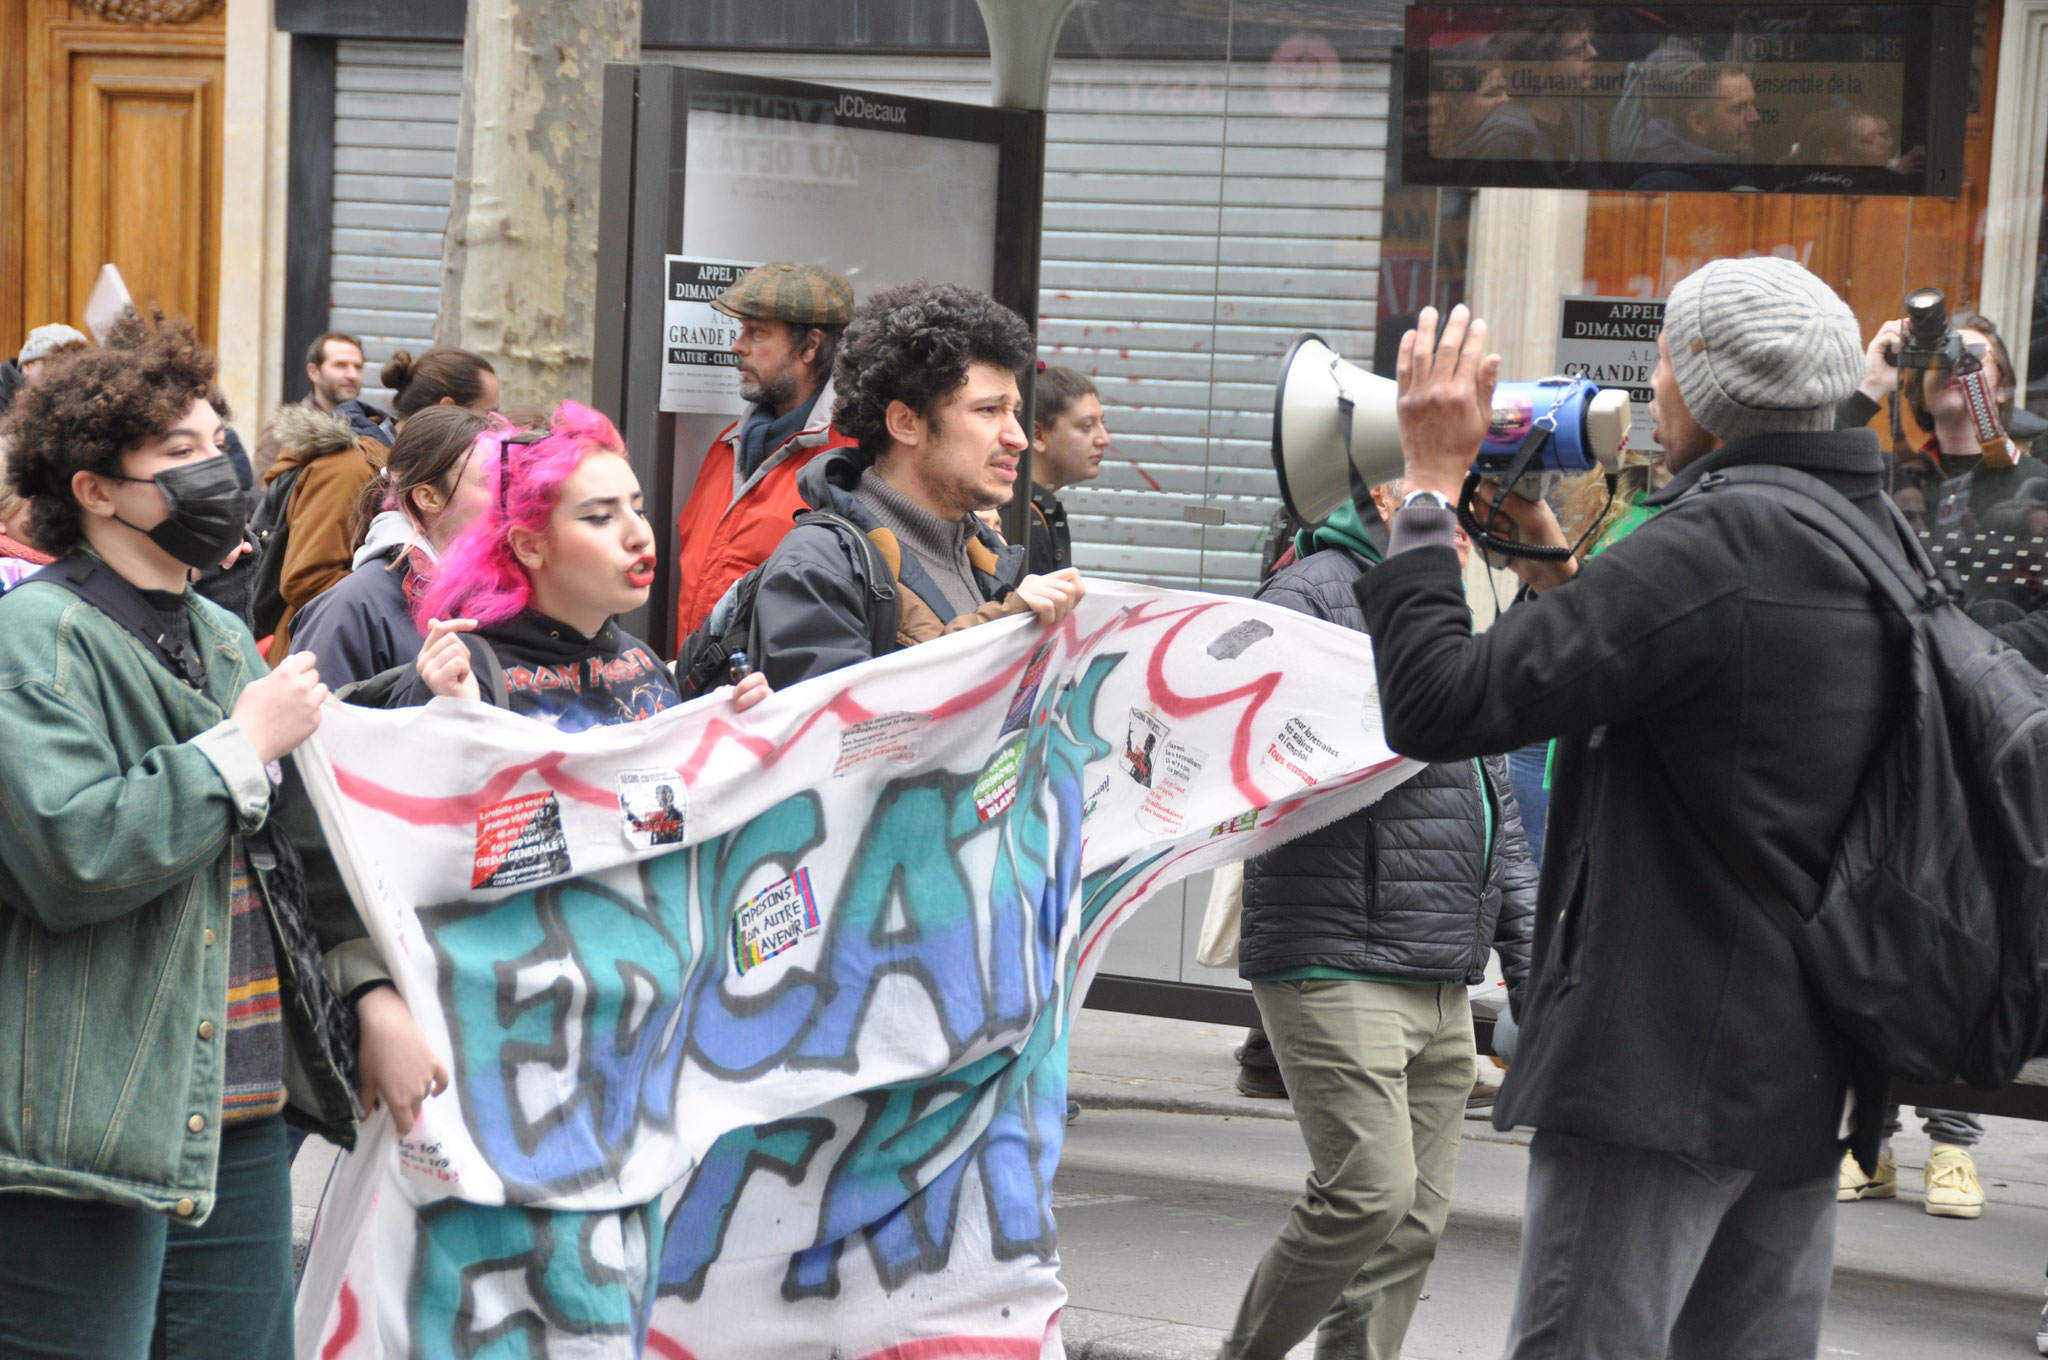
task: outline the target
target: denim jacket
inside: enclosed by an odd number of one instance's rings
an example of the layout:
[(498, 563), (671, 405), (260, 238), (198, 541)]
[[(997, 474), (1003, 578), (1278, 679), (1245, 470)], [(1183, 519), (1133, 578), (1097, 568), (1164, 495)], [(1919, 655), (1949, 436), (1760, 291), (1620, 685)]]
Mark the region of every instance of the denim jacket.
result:
[[(0, 598), (0, 1191), (28, 1189), (151, 1209), (197, 1225), (214, 1204), (222, 1104), (233, 838), (275, 817), (306, 860), (308, 908), (330, 978), (345, 992), (383, 972), (340, 883), (291, 762), (275, 793), (265, 766), (228, 713), (244, 687), (267, 670), (243, 623), (194, 592), (185, 596), (206, 673), (203, 693), (175, 678), (127, 629), (60, 585), (31, 579)], [(278, 949), (286, 1026), (286, 1076), (293, 1109), (325, 1133), (352, 1142), (354, 1107), (349, 1091), (309, 1037), (312, 1019), (295, 981), (307, 964)]]

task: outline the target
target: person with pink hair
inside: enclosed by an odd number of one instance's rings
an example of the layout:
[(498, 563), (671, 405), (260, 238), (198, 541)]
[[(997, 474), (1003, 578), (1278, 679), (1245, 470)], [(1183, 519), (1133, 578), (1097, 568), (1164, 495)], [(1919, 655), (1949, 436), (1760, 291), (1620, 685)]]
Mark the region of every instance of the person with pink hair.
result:
[[(491, 492), (490, 504), (446, 549), (432, 583), (415, 605), (415, 618), (426, 638), (416, 662), (377, 692), (387, 707), (423, 704), (433, 696), (485, 699), (569, 731), (645, 718), (683, 702), (668, 670), (647, 644), (618, 628), (614, 616), (645, 605), (654, 575), (654, 534), (642, 510), (641, 489), (614, 427), (604, 416), (575, 402), (563, 402), (547, 430), (486, 432), (481, 479)], [(749, 708), (770, 692), (765, 679), (752, 675), (734, 691), (736, 708)]]
[[(415, 605), (415, 621), (427, 637), (416, 662), (366, 681), (350, 700), (403, 708), (441, 697), (486, 700), (569, 731), (641, 720), (683, 702), (667, 668), (644, 642), (618, 629), (614, 616), (645, 604), (654, 574), (654, 534), (642, 510), (641, 489), (615, 429), (601, 413), (564, 401), (546, 431), (488, 430), (480, 438), (482, 481), (491, 496), (480, 514), (445, 547), (430, 583)], [(454, 1237), (478, 1245), (484, 1258), (518, 1256), (544, 1228), (556, 1242), (614, 1241), (625, 1259), (618, 1290), (571, 1290), (584, 1315), (571, 1325), (552, 1307), (521, 1313), (517, 1326), (533, 1328), (532, 1347), (591, 1343), (592, 1333), (612, 1333), (617, 1354), (639, 1354), (665, 1229), (659, 1202), (607, 1210), (579, 1211), (447, 1201), (434, 1208), (434, 1232), (418, 1235), (423, 1253)], [(683, 833), (671, 799), (656, 790), (656, 805), (634, 824), (656, 844), (680, 843)], [(754, 673), (730, 692), (736, 709), (750, 708), (771, 693), (765, 677)], [(445, 1257), (418, 1271), (418, 1291), (451, 1290)], [(442, 1294), (434, 1302), (467, 1319), (468, 1301)]]

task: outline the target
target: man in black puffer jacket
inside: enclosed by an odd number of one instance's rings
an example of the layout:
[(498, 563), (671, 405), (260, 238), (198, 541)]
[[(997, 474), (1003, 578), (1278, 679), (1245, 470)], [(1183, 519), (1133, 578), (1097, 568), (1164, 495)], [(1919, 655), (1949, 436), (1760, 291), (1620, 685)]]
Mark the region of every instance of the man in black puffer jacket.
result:
[[(1251, 984), (1313, 1162), (1308, 1186), (1255, 1272), (1223, 1354), (1229, 1360), (1282, 1356), (1321, 1322), (1318, 1352), (1396, 1360), (1448, 1214), (1461, 1123), (1473, 1082), (1475, 1049), (1467, 986), (1483, 980), (1489, 947), (1499, 948), (1512, 996), (1527, 975), (1537, 880), (1502, 756), (1430, 765), (1366, 809), (1246, 862), (1239, 971)], [(1303, 558), (1268, 581), (1258, 598), (1364, 632), (1354, 588), (1382, 553), (1349, 504), (1298, 541)]]

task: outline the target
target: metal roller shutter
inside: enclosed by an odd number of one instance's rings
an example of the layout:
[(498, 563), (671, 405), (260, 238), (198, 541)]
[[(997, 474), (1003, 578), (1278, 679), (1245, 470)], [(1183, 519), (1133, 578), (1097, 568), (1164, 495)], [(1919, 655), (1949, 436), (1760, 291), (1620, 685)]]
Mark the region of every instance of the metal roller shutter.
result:
[(366, 353), (365, 399), (388, 408), (390, 393), (377, 385), (377, 369), (398, 348), (416, 352), (432, 343), (437, 318), (443, 236), (447, 220), (459, 118), (463, 58), (459, 44), (340, 42), (337, 47), (331, 327), (361, 336)]
[[(1115, 444), (1098, 481), (1065, 491), (1078, 564), (1091, 573), (1164, 585), (1248, 594), (1257, 585), (1259, 540), (1278, 501), (1269, 452), (1274, 382), (1285, 347), (1303, 329), (1315, 329), (1346, 355), (1369, 360), (1376, 314), (1390, 65), (1381, 60), (1345, 63), (1312, 101), (1270, 88), (1264, 63), (1100, 61), (1056, 64), (1050, 100), (1040, 318), (1041, 358), (1091, 374), (1101, 390)], [(658, 59), (965, 102), (989, 101), (986, 61), (777, 54), (648, 53)], [(1312, 117), (1289, 111), (1313, 102)]]
[[(1100, 480), (1064, 493), (1084, 571), (1159, 584), (1248, 594), (1256, 585), (1259, 537), (1278, 501), (1268, 451), (1277, 362), (1296, 332), (1314, 328), (1348, 356), (1369, 357), (1376, 308), (1389, 83), (1386, 61), (1347, 62), (1309, 104), (1291, 85), (1271, 89), (1263, 63), (1062, 62), (1052, 84), (1039, 332), (1045, 361), (1073, 366), (1097, 379), (1116, 441)], [(334, 324), (362, 333), (373, 360), (431, 339), (460, 87), (460, 51), (455, 45), (342, 43), (337, 81)], [(989, 100), (986, 60), (804, 54), (647, 52), (648, 58), (974, 103)]]

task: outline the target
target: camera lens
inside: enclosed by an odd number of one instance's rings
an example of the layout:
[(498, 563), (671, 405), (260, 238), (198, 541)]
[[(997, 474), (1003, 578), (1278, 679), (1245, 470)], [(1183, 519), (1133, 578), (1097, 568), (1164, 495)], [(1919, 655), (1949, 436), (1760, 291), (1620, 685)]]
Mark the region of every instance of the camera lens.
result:
[(1945, 294), (1938, 288), (1922, 288), (1909, 293), (1905, 299), (1906, 320), (1914, 339), (1924, 345), (1938, 345), (1947, 328)]

